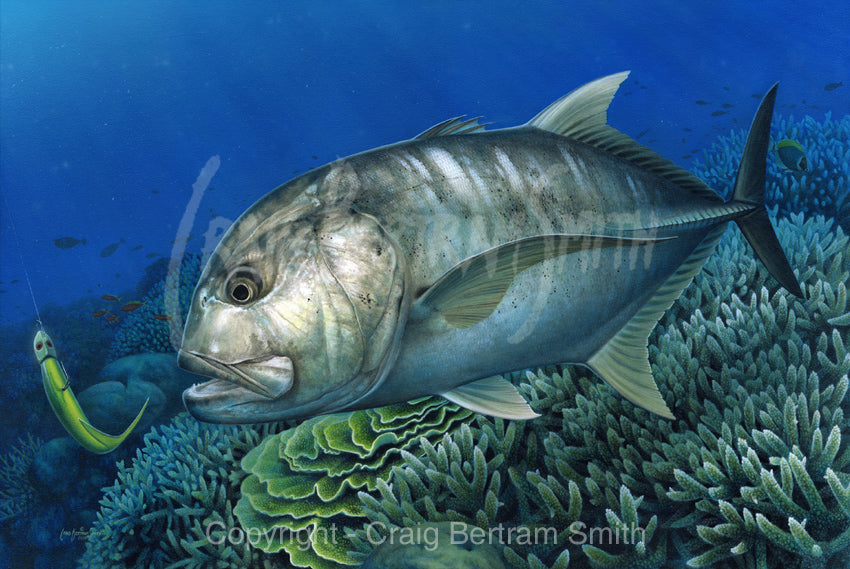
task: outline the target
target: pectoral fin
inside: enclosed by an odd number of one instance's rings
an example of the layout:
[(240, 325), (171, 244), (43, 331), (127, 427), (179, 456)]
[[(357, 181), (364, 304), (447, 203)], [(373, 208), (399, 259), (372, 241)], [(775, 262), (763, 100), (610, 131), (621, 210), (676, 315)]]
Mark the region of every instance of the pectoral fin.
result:
[(76, 436), (74, 438), (89, 451), (99, 454), (105, 454), (113, 451), (129, 436), (140, 420), (149, 402), (148, 398), (134, 420), (130, 425), (121, 435), (115, 436), (107, 434), (93, 426), (83, 417), (78, 418), (80, 424), (87, 435), (86, 440)]
[(589, 235), (549, 234), (520, 239), (493, 248), (463, 261), (446, 272), (415, 302), (411, 312), (411, 318), (422, 318), (433, 312), (438, 312), (449, 325), (458, 328), (469, 327), (486, 318), (496, 309), (514, 278), (521, 272), (542, 261), (575, 252), (609, 247), (638, 245), (666, 240), (649, 238), (643, 239)]
[(441, 395), (450, 401), (470, 410), (488, 415), (509, 419), (524, 420), (532, 419), (540, 416), (529, 405), (513, 384), (500, 376), (494, 376), (463, 385)]

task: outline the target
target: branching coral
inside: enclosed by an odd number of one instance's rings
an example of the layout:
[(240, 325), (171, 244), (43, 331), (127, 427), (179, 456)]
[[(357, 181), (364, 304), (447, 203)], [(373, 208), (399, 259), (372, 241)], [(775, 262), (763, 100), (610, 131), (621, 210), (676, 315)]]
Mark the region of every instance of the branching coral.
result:
[(233, 517), (232, 506), (238, 497), (239, 484), (246, 475), (237, 467), (239, 460), (265, 436), (279, 428), (279, 423), (260, 427), (224, 427), (201, 424), (184, 414), (175, 419), (172, 424), (155, 428), (144, 437), (145, 446), (138, 451), (131, 465), (120, 464), (117, 479), (111, 487), (107, 487), (80, 566), (86, 569), (132, 567), (160, 568), (167, 567), (207, 567), (211, 564), (223, 568), (270, 568), (276, 566), (272, 557), (252, 547), (243, 536), (227, 533), (238, 525)]
[[(792, 172), (783, 169), (775, 159), (768, 159), (767, 182), (767, 201), (769, 206), (777, 206), (781, 216), (800, 213), (813, 217), (819, 214), (835, 219), (845, 231), (850, 231), (850, 137), (850, 114), (834, 121), (828, 112), (822, 122), (807, 116), (799, 122), (792, 117), (775, 117), (773, 124), (773, 139), (777, 141), (788, 138), (799, 142), (805, 150), (809, 167), (808, 172)], [(745, 131), (734, 131), (727, 137), (720, 137), (705, 153), (705, 162), (697, 161), (693, 172), (714, 188), (729, 196), (746, 137)]]

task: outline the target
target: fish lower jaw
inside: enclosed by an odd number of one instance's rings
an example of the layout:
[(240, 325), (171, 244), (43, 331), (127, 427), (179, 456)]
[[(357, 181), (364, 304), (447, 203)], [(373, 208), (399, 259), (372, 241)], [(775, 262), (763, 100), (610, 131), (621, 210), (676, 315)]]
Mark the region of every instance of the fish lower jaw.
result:
[(240, 361), (235, 363), (225, 363), (200, 353), (186, 350), (180, 350), (178, 356), (178, 365), (189, 371), (214, 378), (213, 381), (199, 384), (198, 388), (219, 382), (259, 395), (267, 399), (277, 399), (290, 390), (294, 382), (294, 373), (291, 360), (284, 356), (271, 356)]
[(207, 399), (218, 396), (239, 396), (248, 399), (253, 399), (259, 401), (267, 401), (269, 398), (231, 382), (223, 379), (213, 379), (199, 384), (192, 384), (192, 386), (184, 390), (184, 400), (188, 399), (195, 400)]

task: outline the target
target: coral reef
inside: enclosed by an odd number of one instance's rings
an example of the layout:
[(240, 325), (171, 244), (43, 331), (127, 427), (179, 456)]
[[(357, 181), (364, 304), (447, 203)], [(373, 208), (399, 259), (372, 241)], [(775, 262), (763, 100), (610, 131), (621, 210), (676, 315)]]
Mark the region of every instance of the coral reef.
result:
[[(808, 297), (804, 302), (778, 289), (735, 230), (728, 233), (707, 265), (656, 329), (650, 342), (650, 356), (657, 383), (678, 420), (666, 421), (626, 402), (586, 370), (564, 367), (526, 375), (520, 388), (543, 417), (525, 424), (501, 424), (499, 420), (478, 416), (473, 424), (443, 438), (440, 445), (411, 449), (376, 493), (359, 493), (367, 519), (392, 529), (418, 523), (460, 520), (485, 528), (503, 525), (557, 527), (561, 533), (544, 544), (505, 543), (502, 553), (517, 568), (614, 567), (662, 567), (681, 557), (691, 566), (734, 563), (744, 567), (828, 566), (847, 554), (850, 543), (850, 453), (843, 407), (850, 369), (846, 286), (850, 273), (850, 240), (830, 220), (796, 217), (780, 220), (778, 233)], [(588, 528), (607, 528), (612, 534), (639, 527), (637, 539), (593, 544)], [(359, 554), (370, 551), (365, 524), (352, 541)]]
[[(769, 206), (778, 208), (779, 215), (786, 216), (792, 213), (802, 213), (810, 217), (820, 214), (835, 219), (845, 231), (850, 231), (850, 137), (850, 114), (834, 121), (828, 112), (822, 122), (808, 116), (797, 122), (793, 117), (774, 116), (772, 134), (774, 142), (787, 138), (798, 141), (806, 151), (809, 168), (807, 172), (792, 172), (783, 169), (771, 155), (768, 160), (766, 200)], [(710, 186), (729, 197), (746, 137), (746, 131), (732, 131), (729, 136), (721, 137), (704, 152), (704, 161), (696, 160), (693, 172)]]
[(106, 488), (101, 507), (79, 566), (86, 569), (132, 567), (158, 568), (171, 567), (207, 567), (211, 564), (223, 568), (269, 568), (278, 566), (269, 555), (230, 534), (229, 530), (238, 527), (231, 508), (238, 498), (239, 484), (246, 475), (237, 467), (241, 458), (263, 438), (281, 428), (280, 424), (236, 428), (202, 424), (182, 413), (169, 425), (156, 427), (144, 437), (145, 444), (130, 465), (120, 462), (117, 478), (112, 486)]
[[(108, 489), (81, 567), (183, 566), (332, 568), (383, 559), (373, 537), (418, 524), (463, 523), (472, 528), (525, 528), (536, 533), (532, 539), (497, 537), (497, 553), (516, 569), (711, 567), (826, 567), (840, 563), (850, 550), (850, 452), (846, 396), (850, 366), (850, 308), (847, 301), (850, 261), (848, 177), (850, 116), (834, 122), (828, 114), (825, 121), (776, 119), (773, 137), (799, 140), (809, 156), (809, 173), (790, 173), (769, 160), (768, 201), (779, 216), (777, 233), (807, 297), (796, 299), (777, 286), (736, 229), (731, 228), (705, 266), (652, 333), (649, 350), (655, 378), (677, 420), (665, 421), (627, 402), (587, 370), (566, 365), (511, 376), (542, 418), (523, 423), (475, 415), (438, 399), (313, 419), (275, 435), (283, 426), (233, 428), (206, 426), (184, 417), (149, 434), (131, 466), (121, 465), (117, 482)], [(123, 324), (111, 353), (171, 352), (166, 325), (151, 316), (162, 312), (163, 282)], [(710, 148), (695, 172), (719, 191), (729, 192), (745, 135), (735, 132)], [(184, 312), (199, 268), (198, 259), (188, 259), (181, 274), (180, 303)], [(223, 539), (231, 528), (240, 528), (241, 543)]]
[(399, 462), (403, 451), (418, 444), (425, 445), (469, 420), (473, 413), (439, 398), (423, 398), (409, 403), (343, 414), (316, 417), (266, 440), (242, 459), (242, 468), (250, 474), (241, 485), (242, 498), (233, 510), (243, 529), (274, 538), (261, 541), (256, 545), (269, 552), (286, 551), (293, 566), (321, 569), (356, 564), (359, 559), (348, 554), (349, 544), (346, 529), (360, 524), (363, 515), (357, 493), (361, 488), (371, 492), (389, 475), (392, 465)]
[[(145, 353), (170, 353), (175, 351), (171, 344), (169, 327), (173, 323), (165, 318), (174, 315), (168, 315), (165, 304), (166, 295), (175, 291), (167, 291), (168, 276), (153, 285), (147, 295), (142, 299), (143, 305), (124, 318), (110, 347), (110, 359), (117, 359), (129, 355)], [(177, 289), (177, 300), (181, 317), (186, 317), (195, 285), (199, 279), (202, 268), (202, 260), (199, 255), (187, 254), (178, 268), (179, 273), (176, 277)]]

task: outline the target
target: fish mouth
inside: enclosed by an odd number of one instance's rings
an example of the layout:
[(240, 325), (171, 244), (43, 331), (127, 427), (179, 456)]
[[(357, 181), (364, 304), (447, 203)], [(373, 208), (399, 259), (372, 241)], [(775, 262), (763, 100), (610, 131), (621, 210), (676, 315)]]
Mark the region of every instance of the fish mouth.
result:
[(195, 392), (199, 395), (206, 390), (208, 395), (215, 391), (240, 389), (257, 394), (268, 400), (277, 399), (290, 390), (294, 383), (294, 372), (291, 359), (285, 356), (268, 356), (243, 360), (231, 363), (224, 362), (200, 353), (181, 349), (178, 354), (178, 365), (187, 371), (215, 378), (212, 380), (186, 390)]

